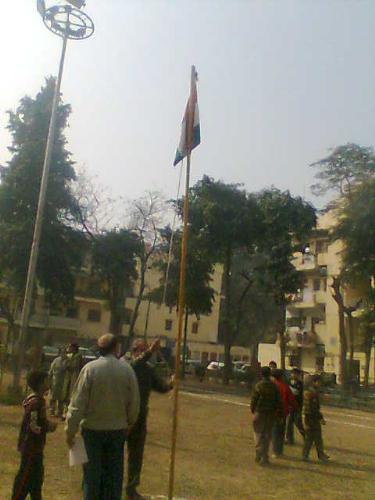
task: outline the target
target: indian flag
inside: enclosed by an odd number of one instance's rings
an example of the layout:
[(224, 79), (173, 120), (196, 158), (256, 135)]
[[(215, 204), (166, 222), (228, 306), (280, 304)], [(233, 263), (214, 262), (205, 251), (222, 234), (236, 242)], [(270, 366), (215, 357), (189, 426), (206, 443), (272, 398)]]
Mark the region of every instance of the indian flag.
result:
[(200, 126), (196, 84), (197, 80), (197, 74), (193, 65), (192, 71), (191, 92), (186, 107), (184, 116), (181, 127), (181, 135), (179, 145), (177, 149), (173, 165), (176, 165), (184, 159), (194, 148), (200, 144)]

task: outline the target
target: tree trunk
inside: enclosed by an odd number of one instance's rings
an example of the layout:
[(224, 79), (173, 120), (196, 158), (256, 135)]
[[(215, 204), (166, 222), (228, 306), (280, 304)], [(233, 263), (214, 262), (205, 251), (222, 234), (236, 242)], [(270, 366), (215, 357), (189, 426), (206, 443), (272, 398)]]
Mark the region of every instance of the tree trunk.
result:
[(122, 335), (123, 317), (124, 299), (124, 293), (117, 289), (112, 290), (110, 302), (110, 321), (109, 332), (114, 335), (118, 336)]
[(340, 380), (344, 391), (347, 387), (347, 361), (346, 357), (347, 353), (347, 342), (345, 330), (345, 324), (344, 313), (343, 308), (339, 306), (339, 328), (340, 350)]
[(147, 261), (141, 263), (140, 283), (139, 292), (137, 297), (135, 306), (131, 317), (128, 335), (130, 340), (132, 337), (133, 339), (135, 327), (138, 315), (139, 308), (141, 304), (142, 301), (145, 288), (145, 276), (147, 265)]
[(365, 358), (364, 377), (364, 385), (365, 389), (368, 389), (369, 385), (369, 374), (371, 358), (371, 352), (372, 348), (371, 344), (368, 346), (366, 346), (365, 351)]
[(354, 341), (353, 322), (353, 318), (351, 313), (347, 313), (348, 322), (349, 344), (349, 371), (348, 380), (351, 382), (353, 378), (353, 371), (354, 349)]
[(344, 306), (342, 294), (340, 289), (341, 281), (340, 277), (333, 277), (333, 281), (332, 286), (333, 291), (332, 295), (338, 306), (339, 326), (340, 352), (339, 360), (340, 362), (340, 380), (343, 390), (346, 390), (347, 386), (347, 362), (346, 358), (347, 352), (347, 342), (345, 330), (345, 325)]
[(223, 379), (223, 383), (228, 384), (230, 380), (231, 370), (231, 345), (229, 342), (225, 341), (224, 348), (224, 366)]
[(280, 304), (280, 315), (278, 323), (278, 329), (280, 346), (280, 359), (281, 369), (284, 370), (286, 369), (286, 348), (285, 329), (285, 325), (286, 307), (283, 303), (281, 306)]
[(251, 366), (254, 367), (258, 367), (258, 358), (259, 342), (257, 342), (251, 347), (250, 362)]
[(231, 371), (231, 358), (230, 354), (232, 343), (232, 338), (231, 323), (230, 319), (231, 315), (231, 277), (232, 255), (232, 249), (229, 245), (226, 252), (224, 267), (224, 291), (225, 295), (224, 310), (224, 362), (223, 383), (228, 384), (230, 379)]
[(184, 379), (185, 377), (186, 356), (187, 342), (187, 338), (188, 318), (189, 316), (187, 307), (186, 309), (185, 307), (184, 327), (183, 344), (183, 351), (182, 368), (181, 379)]

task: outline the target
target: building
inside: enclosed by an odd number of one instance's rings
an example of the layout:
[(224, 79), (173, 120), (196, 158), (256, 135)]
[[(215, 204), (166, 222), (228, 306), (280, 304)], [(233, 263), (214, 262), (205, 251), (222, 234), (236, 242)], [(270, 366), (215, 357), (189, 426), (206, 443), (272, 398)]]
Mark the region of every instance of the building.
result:
[[(91, 273), (89, 260), (76, 277), (76, 292), (74, 304), (69, 307), (62, 306), (56, 309), (52, 309), (45, 303), (43, 290), (39, 288), (37, 293), (29, 323), (29, 328), (32, 332), (36, 332), (42, 344), (55, 345), (65, 345), (74, 340), (85, 346), (92, 346), (100, 335), (108, 331), (110, 323), (110, 311), (102, 289), (101, 285)], [(199, 319), (194, 316), (189, 316), (187, 326), (187, 346), (189, 358), (205, 362), (223, 360), (224, 356), (224, 346), (218, 343), (218, 332), (221, 282), (222, 276), (221, 266), (216, 266), (211, 285), (216, 292), (216, 298), (210, 315), (201, 315)], [(135, 329), (135, 336), (151, 340), (159, 336), (162, 346), (173, 350), (178, 328), (178, 315), (176, 309), (157, 304), (148, 300), (147, 292), (160, 285), (160, 273), (151, 267), (146, 274), (146, 282), (145, 297), (141, 303), (138, 313)], [(134, 290), (130, 290), (124, 304), (124, 323), (122, 332), (125, 338), (129, 330), (130, 319), (135, 306), (139, 283), (135, 283)], [(232, 347), (233, 360), (249, 361), (249, 350), (242, 347)], [(7, 322), (4, 317), (0, 317), (0, 341), (7, 344)], [(17, 331), (19, 327), (21, 313), (21, 303), (17, 309), (15, 326)]]
[[(338, 307), (331, 293), (332, 278), (340, 273), (341, 265), (341, 259), (340, 255), (343, 248), (342, 241), (330, 241), (330, 229), (335, 221), (330, 213), (326, 213), (319, 218), (317, 227), (305, 248), (303, 253), (296, 253), (294, 257), (294, 264), (297, 270), (303, 274), (304, 282), (303, 288), (292, 296), (286, 312), (286, 367), (298, 366), (309, 372), (324, 371), (339, 374), (339, 351), (340, 353)], [(358, 378), (363, 378), (365, 359), (362, 347), (362, 340), (358, 328), (360, 319), (353, 317), (353, 327), (355, 340), (354, 371)], [(360, 290), (345, 288), (343, 292), (345, 306), (351, 306), (357, 304), (362, 295)], [(260, 351), (260, 359), (262, 363), (267, 363), (271, 359), (275, 359), (275, 345), (262, 344)], [(373, 353), (370, 368), (370, 380), (374, 381), (375, 374), (374, 355)]]

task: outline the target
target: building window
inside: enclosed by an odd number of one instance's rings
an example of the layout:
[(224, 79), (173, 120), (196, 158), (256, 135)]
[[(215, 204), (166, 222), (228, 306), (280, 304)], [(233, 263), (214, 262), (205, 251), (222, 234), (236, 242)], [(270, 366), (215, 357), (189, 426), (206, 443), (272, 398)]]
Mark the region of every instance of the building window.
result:
[(101, 310), (99, 309), (89, 309), (88, 312), (87, 316), (87, 320), (91, 322), (100, 322), (101, 320)]
[(71, 307), (67, 308), (66, 313), (66, 317), (69, 318), (73, 318), (73, 319), (78, 317), (78, 306), (73, 306), (75, 307)]
[(193, 334), (197, 334), (198, 332), (199, 323), (197, 322), (193, 322), (192, 324), (191, 331)]
[(213, 352), (211, 352), (210, 355), (210, 361), (216, 361), (217, 359), (217, 353)]
[(327, 290), (327, 280), (328, 279), (324, 278), (322, 280), (322, 290), (325, 291)]
[(313, 290), (315, 291), (319, 291), (320, 289), (320, 279), (318, 278), (313, 280)]
[(202, 359), (201, 357), (202, 363), (204, 363), (208, 362), (208, 352), (202, 352)]
[(319, 272), (320, 276), (327, 276), (327, 266), (325, 265), (323, 266), (319, 266)]
[(171, 331), (172, 329), (173, 321), (170, 319), (166, 319), (165, 322), (165, 330), (167, 331)]
[(328, 249), (328, 242), (323, 240), (318, 240), (316, 243), (316, 253), (327, 253)]

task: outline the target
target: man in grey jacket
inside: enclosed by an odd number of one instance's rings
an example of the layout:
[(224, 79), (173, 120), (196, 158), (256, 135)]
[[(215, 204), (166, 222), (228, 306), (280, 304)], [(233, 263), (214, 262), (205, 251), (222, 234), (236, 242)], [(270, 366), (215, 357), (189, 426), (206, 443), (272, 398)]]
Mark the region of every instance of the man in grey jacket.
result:
[(139, 393), (137, 381), (133, 369), (126, 363), (117, 359), (118, 341), (113, 334), (106, 334), (99, 338), (98, 343), (100, 358), (85, 365), (80, 374), (76, 384), (68, 410), (66, 420), (66, 437), (68, 446), (73, 447), (75, 436), (80, 426), (89, 462), (83, 465), (84, 485), (84, 500), (121, 500), (124, 467), (123, 463), (124, 445), (128, 431), (136, 422), (139, 411)]

